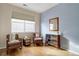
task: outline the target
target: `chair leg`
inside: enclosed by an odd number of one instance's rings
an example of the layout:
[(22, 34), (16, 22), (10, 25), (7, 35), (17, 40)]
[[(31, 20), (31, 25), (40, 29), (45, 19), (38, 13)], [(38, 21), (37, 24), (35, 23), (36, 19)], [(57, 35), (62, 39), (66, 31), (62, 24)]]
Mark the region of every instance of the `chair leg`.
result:
[(22, 49), (22, 43), (20, 43), (20, 49)]
[(22, 45), (20, 45), (20, 49), (22, 49)]

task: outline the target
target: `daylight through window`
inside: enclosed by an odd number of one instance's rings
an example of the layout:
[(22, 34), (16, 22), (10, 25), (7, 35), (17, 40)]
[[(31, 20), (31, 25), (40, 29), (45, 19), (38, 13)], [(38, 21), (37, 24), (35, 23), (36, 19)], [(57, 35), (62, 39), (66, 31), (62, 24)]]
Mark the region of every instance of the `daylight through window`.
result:
[(16, 19), (12, 18), (11, 21), (11, 25), (12, 23), (11, 28), (12, 29), (11, 32), (35, 32), (35, 22), (30, 20), (26, 20)]

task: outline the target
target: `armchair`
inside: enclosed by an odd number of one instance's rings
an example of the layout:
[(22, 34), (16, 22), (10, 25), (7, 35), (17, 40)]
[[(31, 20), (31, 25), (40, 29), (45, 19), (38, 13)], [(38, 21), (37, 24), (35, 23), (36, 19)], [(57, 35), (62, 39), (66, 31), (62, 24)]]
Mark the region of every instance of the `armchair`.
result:
[(15, 35), (15, 39), (17, 40), (14, 40), (10, 41), (10, 34), (7, 34), (6, 37), (7, 41), (6, 39), (6, 43), (7, 53), (8, 55), (8, 51), (11, 49), (15, 49), (18, 48), (22, 49), (22, 42), (21, 38), (19, 38), (18, 34)]
[(42, 46), (43, 44), (43, 39), (40, 35), (39, 33), (34, 33), (34, 40), (33, 38), (34, 45)]
[(26, 36), (25, 36), (23, 40), (23, 45), (26, 46), (30, 46), (31, 44), (31, 38), (30, 38)]

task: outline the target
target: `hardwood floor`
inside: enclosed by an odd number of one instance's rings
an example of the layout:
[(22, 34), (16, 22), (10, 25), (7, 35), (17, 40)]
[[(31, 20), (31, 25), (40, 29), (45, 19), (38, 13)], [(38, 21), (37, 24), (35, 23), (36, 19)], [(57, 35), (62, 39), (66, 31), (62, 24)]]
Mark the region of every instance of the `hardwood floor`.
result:
[(14, 56), (70, 56), (74, 55), (75, 57), (75, 54), (73, 54), (67, 51), (58, 49), (50, 46), (41, 46), (35, 47), (29, 46), (31, 47), (23, 47), (22, 50), (19, 49), (11, 51), (9, 54), (9, 55)]

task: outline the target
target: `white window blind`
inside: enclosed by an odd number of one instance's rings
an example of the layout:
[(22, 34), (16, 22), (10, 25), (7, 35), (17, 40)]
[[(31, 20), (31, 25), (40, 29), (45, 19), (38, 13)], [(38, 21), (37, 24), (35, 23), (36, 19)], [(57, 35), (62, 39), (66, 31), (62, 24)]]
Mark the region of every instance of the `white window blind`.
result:
[(35, 32), (35, 22), (33, 21), (25, 20), (15, 19), (13, 17), (11, 21), (12, 25), (11, 27), (12, 31), (10, 32)]
[(25, 21), (25, 32), (35, 32), (35, 22), (31, 21)]

